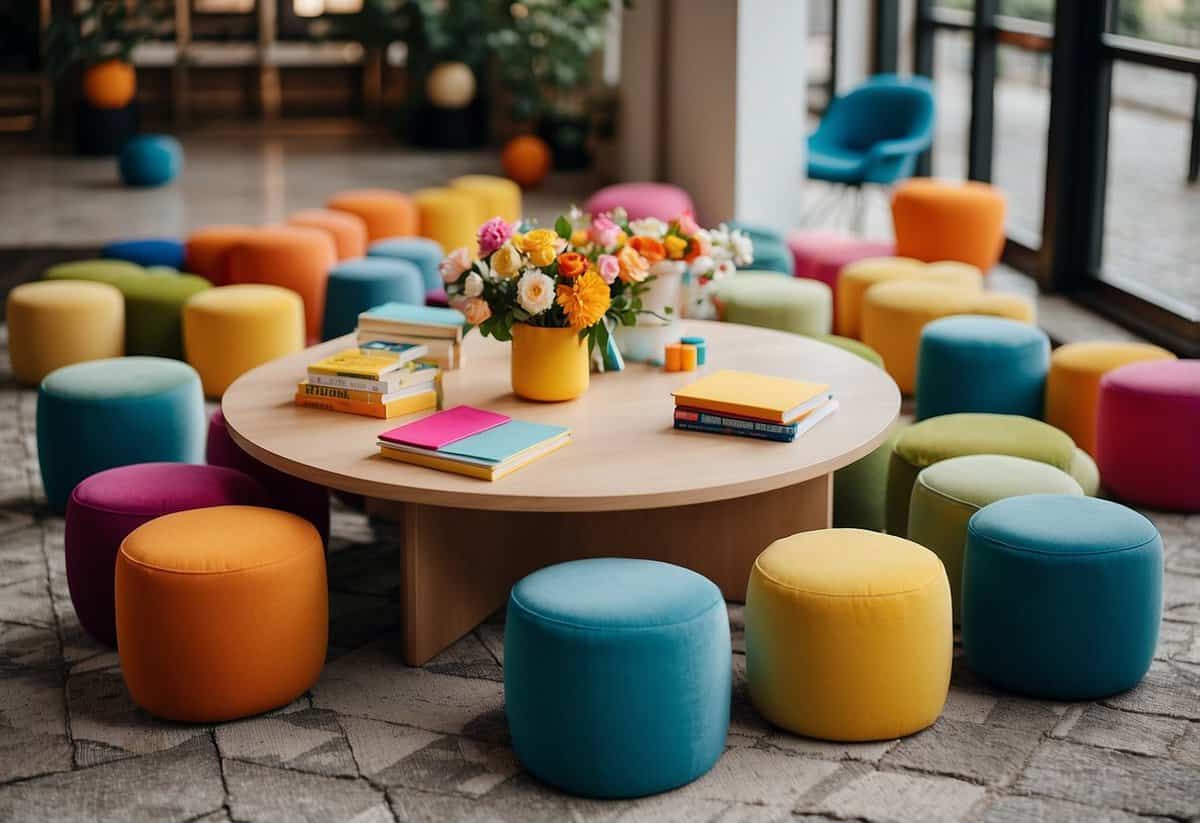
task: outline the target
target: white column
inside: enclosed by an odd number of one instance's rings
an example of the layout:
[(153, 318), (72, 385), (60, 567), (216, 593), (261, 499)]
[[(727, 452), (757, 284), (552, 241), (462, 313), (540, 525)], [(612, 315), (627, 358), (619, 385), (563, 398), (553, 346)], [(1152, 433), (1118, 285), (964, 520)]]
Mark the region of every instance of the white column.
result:
[(841, 94), (861, 84), (870, 75), (872, 58), (873, 4), (872, 0), (840, 0), (838, 4), (838, 16), (837, 25), (838, 39), (836, 49), (837, 65), (837, 93)]

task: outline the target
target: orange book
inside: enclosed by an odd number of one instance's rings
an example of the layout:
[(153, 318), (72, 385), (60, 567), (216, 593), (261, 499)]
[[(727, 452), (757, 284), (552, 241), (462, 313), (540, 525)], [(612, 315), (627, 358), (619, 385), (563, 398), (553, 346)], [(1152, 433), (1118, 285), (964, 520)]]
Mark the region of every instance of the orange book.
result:
[(723, 370), (707, 376), (673, 392), (678, 406), (784, 424), (794, 422), (833, 398), (829, 385), (778, 377), (728, 370)]
[(436, 407), (437, 403), (437, 392), (432, 390), (404, 397), (385, 403), (373, 403), (337, 398), (314, 396), (298, 391), (295, 396), (295, 404), (299, 406), (323, 409), (384, 419), (388, 419)]

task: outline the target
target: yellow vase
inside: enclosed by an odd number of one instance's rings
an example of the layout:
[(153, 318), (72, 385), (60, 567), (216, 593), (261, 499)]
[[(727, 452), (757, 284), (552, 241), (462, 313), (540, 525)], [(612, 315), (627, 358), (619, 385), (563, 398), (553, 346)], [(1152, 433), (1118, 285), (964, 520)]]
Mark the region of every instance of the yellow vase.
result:
[(514, 393), (525, 399), (548, 402), (566, 401), (578, 397), (588, 388), (590, 364), (586, 339), (580, 341), (578, 332), (570, 328), (548, 328), (516, 323), (513, 328), (511, 380)]

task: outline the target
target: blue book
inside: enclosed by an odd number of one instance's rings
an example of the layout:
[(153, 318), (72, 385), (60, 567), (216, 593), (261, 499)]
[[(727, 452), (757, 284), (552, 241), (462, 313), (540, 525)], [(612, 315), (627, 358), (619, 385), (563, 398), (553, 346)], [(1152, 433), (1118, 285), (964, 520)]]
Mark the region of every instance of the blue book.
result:
[(459, 339), (467, 323), (464, 315), (456, 309), (391, 302), (374, 307), (359, 315), (359, 330), (367, 332), (383, 332), (393, 334), (406, 334), (428, 337), (445, 337)]
[(570, 431), (565, 427), (534, 423), (518, 420), (511, 420), (504, 424), (446, 445), (437, 450), (437, 454), (451, 458), (488, 465), (501, 463), (514, 458), (526, 451), (548, 441), (565, 436)]
[(674, 428), (680, 430), (692, 431), (715, 434), (732, 435), (772, 441), (789, 443), (794, 441), (795, 435), (778, 434), (750, 429), (734, 428), (675, 419)]

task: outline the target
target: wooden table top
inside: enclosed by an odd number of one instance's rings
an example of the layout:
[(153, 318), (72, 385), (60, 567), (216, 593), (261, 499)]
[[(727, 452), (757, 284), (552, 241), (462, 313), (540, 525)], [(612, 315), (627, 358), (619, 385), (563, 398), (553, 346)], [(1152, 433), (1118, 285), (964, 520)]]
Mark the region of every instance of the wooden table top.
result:
[[(222, 407), (230, 433), (243, 448), (262, 461), (285, 472), (330, 487), (375, 498), (472, 509), (526, 511), (605, 511), (687, 505), (746, 496), (805, 482), (853, 462), (882, 443), (900, 408), (900, 392), (885, 372), (858, 357), (809, 338), (737, 324), (685, 320), (681, 333), (707, 338), (707, 365), (689, 374), (630, 362), (621, 373), (592, 374), (589, 391), (574, 401), (545, 404), (520, 400), (510, 392), (510, 346), (470, 333), (464, 340), (466, 368), (444, 374), (444, 406), (472, 405), (527, 420), (570, 427), (572, 443), (494, 483), (390, 460), (378, 455), (377, 434), (425, 414), (385, 420), (295, 406), (291, 400), (308, 364), (354, 344), (352, 336), (336, 339), (258, 367), (237, 380), (224, 395)], [(841, 408), (791, 444), (673, 430), (673, 390), (718, 369), (734, 369), (830, 383)]]

